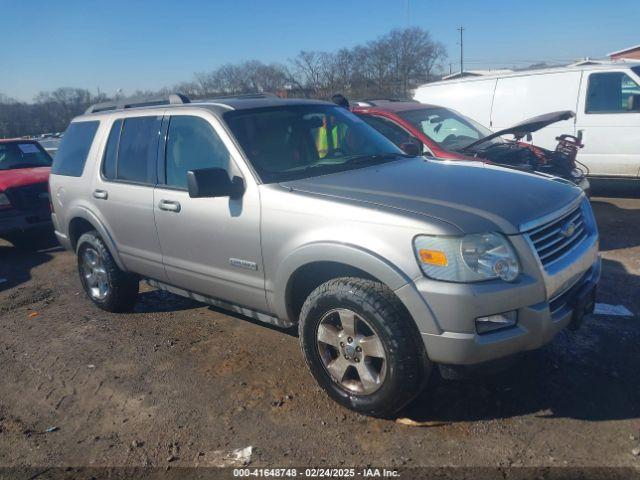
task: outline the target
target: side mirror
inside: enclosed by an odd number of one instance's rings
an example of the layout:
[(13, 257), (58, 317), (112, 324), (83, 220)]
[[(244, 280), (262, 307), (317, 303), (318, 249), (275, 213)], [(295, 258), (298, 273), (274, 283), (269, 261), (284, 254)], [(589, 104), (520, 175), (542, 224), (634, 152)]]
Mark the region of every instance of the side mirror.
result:
[(205, 168), (203, 169), (191, 170), (187, 172), (187, 180), (189, 195), (192, 198), (217, 197), (229, 197), (233, 199), (241, 197), (245, 190), (244, 180), (241, 177), (235, 176), (231, 180), (228, 173), (225, 169), (217, 168)]
[(633, 94), (628, 97), (627, 110), (630, 111), (636, 112), (640, 112), (640, 94)]
[(401, 150), (408, 155), (413, 156), (418, 156), (422, 155), (423, 151), (423, 147), (421, 143), (419, 144), (415, 142), (409, 142), (401, 143), (400, 148)]

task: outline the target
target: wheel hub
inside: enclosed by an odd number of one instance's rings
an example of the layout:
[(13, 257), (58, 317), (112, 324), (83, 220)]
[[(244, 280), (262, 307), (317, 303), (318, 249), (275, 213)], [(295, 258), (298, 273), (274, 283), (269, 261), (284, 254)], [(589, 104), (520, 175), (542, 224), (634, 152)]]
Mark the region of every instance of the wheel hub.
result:
[(109, 294), (110, 288), (108, 275), (102, 258), (98, 251), (91, 247), (86, 247), (82, 255), (81, 264), (82, 274), (84, 278), (87, 292), (91, 297), (97, 300), (103, 300)]
[(318, 350), (324, 366), (331, 377), (344, 388), (357, 394), (371, 394), (381, 387), (386, 373), (386, 355), (382, 342), (369, 323), (355, 312), (345, 309), (337, 309), (326, 313), (322, 318), (318, 326), (317, 337)]

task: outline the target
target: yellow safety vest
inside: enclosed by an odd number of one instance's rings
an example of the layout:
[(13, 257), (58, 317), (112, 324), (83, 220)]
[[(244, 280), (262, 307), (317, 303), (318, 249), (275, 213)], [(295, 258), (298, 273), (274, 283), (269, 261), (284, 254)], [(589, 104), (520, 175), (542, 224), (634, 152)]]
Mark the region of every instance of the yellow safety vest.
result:
[(331, 135), (328, 135), (328, 130), (326, 124), (318, 129), (318, 133), (316, 141), (316, 145), (319, 157), (324, 158), (329, 152), (339, 148), (346, 133), (346, 125), (337, 125), (331, 128)]

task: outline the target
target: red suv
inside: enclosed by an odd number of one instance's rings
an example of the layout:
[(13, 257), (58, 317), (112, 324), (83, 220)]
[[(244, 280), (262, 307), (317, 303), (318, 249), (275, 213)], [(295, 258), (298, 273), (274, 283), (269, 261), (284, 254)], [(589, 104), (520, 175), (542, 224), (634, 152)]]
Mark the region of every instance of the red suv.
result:
[(10, 140), (0, 140), (0, 237), (10, 240), (16, 247), (34, 243), (32, 239), (37, 241), (39, 231), (46, 231), (51, 229), (51, 217), (49, 204), (48, 181), (52, 159), (38, 142), (30, 140), (14, 139)]
[[(578, 149), (582, 147), (580, 139), (567, 135), (558, 137), (559, 143), (557, 149), (553, 151), (517, 141), (531, 133), (553, 123), (571, 118), (576, 115), (570, 111), (555, 112), (535, 117), (504, 130), (495, 133), (471, 119), (447, 108), (410, 101), (386, 100), (367, 100), (352, 103), (351, 111), (403, 149), (412, 155), (417, 152), (443, 159), (456, 160), (478, 160), (526, 171), (535, 171), (545, 173), (568, 180), (588, 191), (589, 184), (584, 171), (576, 165), (575, 157)], [(505, 140), (500, 136), (510, 134), (515, 135), (516, 141)]]

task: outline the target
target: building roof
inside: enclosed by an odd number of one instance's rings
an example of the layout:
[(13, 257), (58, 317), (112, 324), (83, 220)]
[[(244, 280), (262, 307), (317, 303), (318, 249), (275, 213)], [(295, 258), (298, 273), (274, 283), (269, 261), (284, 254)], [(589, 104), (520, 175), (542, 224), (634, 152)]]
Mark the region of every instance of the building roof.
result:
[(612, 56), (640, 49), (640, 44), (630, 47), (617, 51), (613, 52), (608, 54), (608, 56)]

